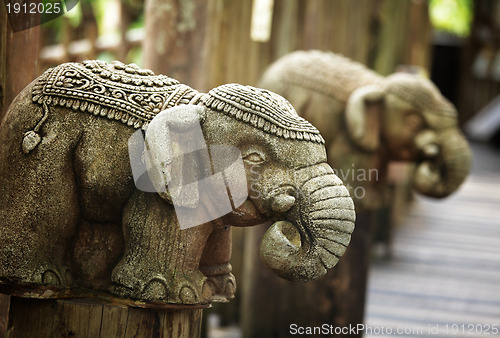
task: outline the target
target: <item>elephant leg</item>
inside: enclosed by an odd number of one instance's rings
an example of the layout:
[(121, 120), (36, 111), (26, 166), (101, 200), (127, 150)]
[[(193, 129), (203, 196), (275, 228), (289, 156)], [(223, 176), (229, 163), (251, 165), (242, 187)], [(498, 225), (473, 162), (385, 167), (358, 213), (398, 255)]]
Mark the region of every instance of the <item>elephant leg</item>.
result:
[(206, 283), (206, 278), (198, 269), (203, 249), (213, 226), (209, 223), (195, 227), (181, 230), (176, 217), (174, 207), (163, 200), (156, 194), (136, 191), (129, 200), (125, 208), (122, 221), (125, 241), (125, 247), (124, 256), (112, 272), (112, 287), (111, 292), (122, 297), (176, 304), (191, 304), (204, 303), (210, 301), (211, 297), (210, 289)]
[(109, 287), (109, 283), (112, 269), (122, 256), (124, 248), (121, 226), (119, 223), (106, 223), (81, 219), (72, 244), (72, 253), (71, 257), (74, 270), (75, 276), (79, 282), (79, 286), (99, 290), (105, 290)]
[(207, 281), (212, 290), (212, 297), (214, 301), (221, 302), (226, 302), (233, 298), (236, 288), (235, 276), (231, 273), (232, 268), (229, 262), (231, 257), (231, 243), (232, 239), (231, 234), (231, 227), (226, 226), (214, 229), (208, 239), (200, 261), (200, 271), (207, 277)]
[[(43, 144), (28, 156), (12, 150), (7, 157), (1, 155), (0, 176), (0, 253), (1, 260), (0, 269), (0, 279), (31, 285), (45, 285), (63, 288), (72, 285), (72, 278), (66, 262), (68, 244), (74, 233), (79, 213), (76, 184), (73, 174), (69, 151), (62, 147), (50, 147)], [(57, 138), (54, 143), (60, 142)]]

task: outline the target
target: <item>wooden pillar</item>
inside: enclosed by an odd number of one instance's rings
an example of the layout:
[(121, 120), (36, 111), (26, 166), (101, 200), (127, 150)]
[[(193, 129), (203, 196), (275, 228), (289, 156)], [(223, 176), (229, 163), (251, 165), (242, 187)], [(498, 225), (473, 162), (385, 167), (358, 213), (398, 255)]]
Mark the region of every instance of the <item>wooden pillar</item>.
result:
[(131, 48), (131, 44), (127, 39), (127, 33), (129, 28), (132, 21), (132, 15), (130, 5), (121, 1), (119, 5), (120, 9), (120, 22), (119, 26), (120, 32), (120, 45), (117, 52), (118, 59), (123, 61), (121, 62), (126, 62), (128, 54)]
[[(206, 60), (206, 67), (205, 72), (207, 81), (205, 89), (208, 90), (214, 87), (225, 83), (228, 61), (231, 51), (229, 39), (229, 35), (236, 35), (240, 36), (241, 30), (235, 28), (230, 26), (231, 10), (235, 8), (236, 2), (232, 2), (228, 0), (214, 0), (209, 2), (207, 13), (208, 20), (207, 25), (206, 45), (207, 49)], [(241, 7), (241, 2), (238, 0), (237, 6)], [(239, 16), (239, 20), (243, 21), (246, 19)], [(234, 34), (229, 34), (231, 30)], [(234, 66), (233, 64), (228, 67)]]
[[(32, 28), (16, 32), (13, 32), (8, 20), (5, 5), (0, 5), (0, 119), (4, 114), (8, 107), (17, 94), (38, 75), (38, 61), (39, 41), (40, 27), (36, 26)], [(34, 16), (30, 20), (40, 20)]]
[[(350, 327), (363, 322), (367, 277), (369, 265), (371, 233), (373, 221), (373, 212), (357, 213), (356, 227), (352, 235), (351, 242), (338, 264), (319, 280), (307, 283), (295, 283), (284, 280), (274, 275), (259, 259), (258, 245), (266, 229), (262, 227), (251, 229), (246, 237), (244, 271), (243, 278), (244, 282), (242, 294), (242, 326), (244, 337), (287, 337), (291, 334), (290, 325), (295, 324), (299, 326), (319, 326), (326, 324), (336, 327)], [(348, 335), (350, 337), (361, 337), (361, 335)], [(340, 337), (344, 335), (335, 335)]]
[(427, 70), (431, 70), (431, 56), (430, 58), (432, 41), (432, 27), (430, 22), (428, 2), (420, 1), (412, 1), (410, 9), (410, 23), (408, 29), (407, 40), (408, 38), (406, 52), (407, 54), (405, 58), (407, 64), (419, 66)]
[(6, 57), (7, 37), (9, 26), (7, 19), (7, 14), (4, 6), (0, 6), (0, 121), (3, 116), (3, 114), (6, 109), (4, 106), (6, 100), (5, 95), (5, 89), (6, 66)]
[(145, 8), (146, 38), (143, 44), (143, 66), (152, 70), (156, 73), (170, 76), (198, 90), (204, 89), (205, 58), (204, 51), (205, 29), (207, 6), (206, 1), (202, 0), (147, 0)]
[[(82, 1), (81, 5), (82, 15), (83, 16), (82, 21), (84, 26), (84, 30), (85, 38), (89, 40), (90, 44), (90, 49), (87, 55), (84, 55), (83, 58), (94, 59), (97, 57), (97, 46), (98, 32), (97, 21), (95, 16), (94, 11), (90, 3), (86, 1)], [(75, 61), (83, 61), (78, 59)], [(70, 36), (67, 38), (71, 38)]]
[[(38, 57), (40, 26), (17, 32), (13, 32), (8, 20), (5, 5), (0, 5), (0, 120), (2, 119), (10, 104), (17, 94), (38, 75)], [(0, 294), (0, 337), (4, 336), (7, 323), (6, 318), (10, 297), (6, 295)], [(38, 20), (35, 16), (31, 20)]]
[(381, 28), (377, 43), (378, 46), (373, 69), (383, 75), (387, 75), (395, 71), (395, 65), (405, 63), (405, 49), (409, 48), (406, 42), (408, 37), (407, 33), (409, 27), (408, 23), (412, 13), (410, 13), (411, 1), (388, 0), (384, 0), (381, 9)]
[(93, 302), (87, 302), (80, 300), (45, 300), (12, 297), (9, 309), (9, 319), (6, 337), (11, 338), (38, 337), (90, 337), (95, 338), (118, 337), (122, 338), (135, 337), (183, 337), (188, 338), (199, 337), (201, 333), (201, 327), (202, 309), (160, 310), (97, 304)]
[(10, 296), (2, 294), (0, 294), (0, 338), (6, 337), (5, 336), (6, 329), (7, 327), (7, 316), (9, 305), (10, 300)]

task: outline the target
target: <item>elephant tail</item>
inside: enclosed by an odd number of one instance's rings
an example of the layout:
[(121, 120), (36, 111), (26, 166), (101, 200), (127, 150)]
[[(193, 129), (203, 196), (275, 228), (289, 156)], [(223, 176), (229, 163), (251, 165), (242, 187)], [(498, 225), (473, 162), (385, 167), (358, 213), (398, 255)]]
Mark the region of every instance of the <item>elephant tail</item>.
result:
[(48, 117), (50, 111), (48, 106), (45, 100), (42, 104), (44, 114), (42, 118), (41, 118), (33, 129), (26, 132), (23, 137), (22, 145), (22, 149), (23, 153), (28, 154), (35, 149), (42, 139), (41, 135), (38, 133), (41, 127)]

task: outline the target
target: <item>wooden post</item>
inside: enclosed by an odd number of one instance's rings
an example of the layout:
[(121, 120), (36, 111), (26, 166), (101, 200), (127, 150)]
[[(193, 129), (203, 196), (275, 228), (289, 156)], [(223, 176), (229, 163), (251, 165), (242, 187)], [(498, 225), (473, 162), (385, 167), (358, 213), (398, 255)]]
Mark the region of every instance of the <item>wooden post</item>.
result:
[[(182, 309), (152, 309), (100, 304), (94, 301), (74, 300), (57, 300), (22, 298), (0, 294), (0, 337), (18, 338), (31, 337), (183, 337), (189, 338), (201, 336), (202, 307)], [(11, 29), (8, 22), (4, 6), (0, 4), (0, 118), (4, 114), (15, 96), (38, 75), (39, 26), (15, 33)]]
[(86, 302), (81, 300), (43, 300), (12, 297), (9, 309), (9, 319), (6, 338), (43, 337), (90, 337), (94, 338), (117, 337), (184, 337), (188, 338), (201, 336), (201, 328), (202, 309), (185, 310), (159, 310), (98, 304), (90, 301)]
[(371, 230), (373, 222), (373, 212), (357, 213), (356, 225), (349, 246), (337, 265), (319, 280), (307, 283), (295, 283), (284, 280), (276, 276), (259, 260), (258, 245), (266, 229), (262, 227), (248, 230), (245, 246), (245, 262), (242, 280), (244, 280), (242, 295), (242, 328), (244, 337), (286, 337), (290, 335), (290, 325), (295, 324), (299, 326), (319, 326), (326, 324), (341, 327), (355, 326), (363, 321), (366, 287), (370, 253)]
[(118, 49), (117, 55), (119, 60), (126, 61), (129, 52), (131, 48), (131, 44), (127, 39), (127, 33), (131, 23), (132, 23), (132, 11), (128, 3), (120, 2), (119, 6), (120, 8), (120, 22), (119, 26), (120, 34), (120, 45)]
[[(87, 55), (83, 55), (84, 59), (94, 59), (97, 55), (96, 44), (98, 37), (98, 30), (96, 18), (92, 7), (89, 2), (83, 0), (81, 4), (82, 16), (83, 16), (82, 20), (84, 29), (84, 33), (85, 37), (89, 40), (90, 44), (90, 49)], [(71, 39), (70, 35), (67, 37)]]
[[(5, 6), (0, 5), (0, 119), (3, 115), (12, 101), (18, 93), (38, 75), (38, 61), (39, 41), (40, 27), (36, 26), (32, 28), (16, 32), (12, 31), (8, 20)], [(32, 20), (36, 20), (36, 17), (31, 17)]]
[(396, 64), (405, 63), (404, 56), (405, 47), (407, 47), (406, 40), (409, 25), (411, 2), (392, 0), (385, 0), (383, 3), (381, 21), (381, 29), (378, 41), (378, 48), (373, 68), (382, 75), (387, 75), (394, 72)]
[(7, 316), (10, 299), (10, 296), (2, 294), (0, 294), (0, 338), (4, 338), (5, 336), (7, 324)]
[[(38, 60), (39, 40), (40, 26), (14, 33), (12, 30), (7, 17), (5, 6), (2, 4), (0, 7), (0, 120), (2, 119), (10, 104), (17, 94), (28, 84), (35, 78), (38, 73)], [(6, 318), (10, 297), (6, 295), (0, 294), (0, 338), (4, 336), (7, 323)], [(37, 20), (33, 16), (32, 20)]]
[(7, 14), (4, 6), (0, 6), (0, 121), (3, 116), (3, 114), (6, 109), (4, 106), (6, 98), (5, 97), (5, 88), (6, 66), (6, 57), (7, 37), (8, 33), (9, 25), (7, 18)]
[(206, 13), (206, 1), (200, 0), (147, 0), (145, 8), (146, 38), (143, 44), (143, 53), (144, 67), (148, 68), (159, 74), (166, 74), (178, 80), (199, 90), (203, 90), (205, 82), (204, 50)]
[(432, 45), (432, 27), (430, 23), (428, 2), (420, 1), (412, 1), (410, 9), (410, 23), (408, 28), (407, 39), (409, 39), (408, 44), (412, 48), (406, 48), (406, 55), (405, 59), (407, 64), (419, 66), (426, 70), (430, 70), (431, 68), (430, 46)]

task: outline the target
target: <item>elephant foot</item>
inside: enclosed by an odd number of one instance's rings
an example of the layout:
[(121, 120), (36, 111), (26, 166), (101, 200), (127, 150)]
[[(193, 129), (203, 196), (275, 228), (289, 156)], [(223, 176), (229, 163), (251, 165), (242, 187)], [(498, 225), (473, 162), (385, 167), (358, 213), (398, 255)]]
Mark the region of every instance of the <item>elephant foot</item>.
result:
[(62, 280), (62, 276), (54, 270), (50, 269), (48, 269), (42, 273), (42, 284), (47, 285), (55, 286), (60, 288), (63, 284)]
[(58, 267), (52, 264), (48, 264), (39, 267), (30, 269), (28, 268), (18, 269), (11, 273), (4, 273), (0, 274), (0, 278), (1, 290), (8, 290), (8, 294), (23, 296), (30, 295), (30, 297), (42, 299), (47, 298), (68, 297), (73, 292), (71, 288), (73, 282), (73, 278), (69, 270), (64, 267)]
[(236, 289), (236, 281), (234, 275), (231, 273), (232, 269), (231, 265), (229, 263), (215, 266), (204, 266), (199, 269), (207, 276), (207, 284), (210, 286), (212, 294), (212, 301), (217, 302), (227, 302), (234, 297)]
[(41, 284), (49, 286), (52, 286), (60, 288), (67, 288), (73, 286), (73, 276), (69, 269), (65, 267), (50, 266), (44, 269), (40, 269), (43, 271), (40, 275), (41, 275)]
[(55, 287), (58, 288), (66, 288), (71, 286), (73, 279), (71, 274), (66, 267), (51, 265), (53, 264), (49, 264), (33, 269), (24, 273), (19, 272), (18, 277), (23, 284), (32, 284)]
[(207, 277), (207, 284), (210, 286), (212, 294), (212, 302), (229, 302), (229, 300), (233, 298), (236, 290), (236, 283), (234, 275), (231, 273), (227, 273), (229, 274), (216, 276)]
[[(153, 302), (159, 302), (167, 304), (189, 305), (210, 303), (212, 299), (211, 289), (206, 281), (206, 277), (200, 272), (196, 271), (166, 274), (151, 274), (149, 276), (134, 276), (129, 269), (115, 270), (112, 276), (113, 285), (110, 289), (110, 293), (123, 298), (127, 298)], [(169, 279), (165, 276), (171, 276)]]

